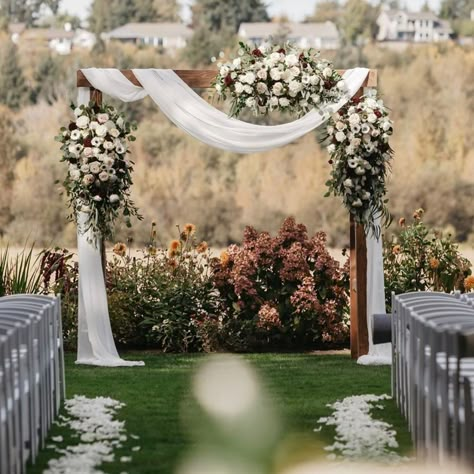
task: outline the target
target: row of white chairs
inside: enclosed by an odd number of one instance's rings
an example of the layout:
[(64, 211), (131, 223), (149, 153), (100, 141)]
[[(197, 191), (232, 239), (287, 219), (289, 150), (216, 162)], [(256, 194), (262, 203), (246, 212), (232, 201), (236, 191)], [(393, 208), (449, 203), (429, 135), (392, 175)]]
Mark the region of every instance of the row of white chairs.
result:
[(26, 294), (0, 297), (0, 474), (21, 474), (26, 472), (28, 462), (34, 463), (40, 448), (44, 447), (47, 434), (65, 396), (64, 358), (61, 315), (61, 301), (59, 297)]
[(450, 294), (431, 292), (417, 292), (392, 296), (392, 392), (402, 413), (406, 417), (418, 454), (427, 460), (436, 462), (455, 461), (474, 466), (474, 441), (473, 406), (472, 402), (474, 393), (474, 294)]

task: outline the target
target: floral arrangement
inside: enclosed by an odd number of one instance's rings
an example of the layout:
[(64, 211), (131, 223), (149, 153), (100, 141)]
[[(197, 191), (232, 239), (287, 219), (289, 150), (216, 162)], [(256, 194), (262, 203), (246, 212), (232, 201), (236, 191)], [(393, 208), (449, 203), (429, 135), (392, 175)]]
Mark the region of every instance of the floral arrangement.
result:
[(452, 236), (431, 228), (423, 222), (425, 211), (421, 208), (413, 212), (413, 220), (410, 225), (404, 217), (399, 219), (399, 231), (390, 239), (384, 240), (384, 268), (387, 306), (390, 307), (392, 290), (397, 294), (415, 291), (439, 291), (449, 293), (458, 290), (462, 292), (474, 290), (474, 280), (471, 269), (471, 262), (462, 255), (457, 244), (452, 240)]
[(113, 107), (105, 104), (101, 106), (91, 104), (87, 106), (71, 107), (74, 111), (75, 119), (71, 121), (67, 127), (62, 127), (56, 139), (62, 143), (61, 149), (63, 153), (61, 161), (68, 163), (68, 174), (63, 184), (69, 199), (69, 204), (73, 211), (69, 218), (77, 222), (79, 213), (85, 213), (87, 217), (83, 231), (92, 230), (95, 237), (107, 238), (111, 236), (114, 222), (121, 212), (125, 218), (126, 226), (131, 227), (130, 216), (142, 219), (129, 195), (132, 182), (133, 162), (127, 158), (129, 151), (128, 142), (136, 140), (131, 132), (136, 129), (136, 125), (125, 121), (123, 116)]
[(213, 84), (219, 97), (225, 99), (230, 96), (232, 103), (230, 116), (237, 116), (246, 108), (252, 110), (255, 115), (264, 115), (274, 110), (288, 111), (299, 116), (303, 115), (323, 103), (333, 103), (339, 100), (345, 89), (345, 84), (342, 78), (328, 60), (320, 59), (319, 52), (313, 49), (299, 49), (290, 43), (286, 43), (283, 47), (279, 45), (264, 45), (253, 49), (241, 41), (237, 57), (231, 61), (222, 64), (218, 62), (219, 71)]
[(245, 231), (242, 246), (232, 245), (222, 253), (219, 261), (215, 266), (215, 284), (220, 293), (223, 304), (223, 338), (231, 350), (305, 349), (345, 343), (348, 333), (347, 319), (348, 311), (348, 274), (327, 251), (325, 234), (320, 232), (310, 237), (305, 226), (297, 223), (293, 218), (287, 218), (275, 238), (265, 232), (260, 233), (249, 226)]
[(378, 237), (380, 233), (380, 226), (376, 225), (375, 218), (382, 217), (382, 224), (387, 225), (390, 221), (390, 215), (386, 206), (386, 178), (388, 174), (393, 153), (389, 144), (389, 139), (393, 132), (393, 124), (389, 117), (389, 113), (382, 100), (377, 100), (376, 94), (369, 94), (359, 98), (354, 98), (332, 117), (328, 124), (327, 133), (331, 142), (328, 148), (330, 158), (329, 162), (332, 166), (331, 178), (327, 183), (329, 190), (327, 195), (341, 196), (344, 204), (356, 221), (375, 233)]

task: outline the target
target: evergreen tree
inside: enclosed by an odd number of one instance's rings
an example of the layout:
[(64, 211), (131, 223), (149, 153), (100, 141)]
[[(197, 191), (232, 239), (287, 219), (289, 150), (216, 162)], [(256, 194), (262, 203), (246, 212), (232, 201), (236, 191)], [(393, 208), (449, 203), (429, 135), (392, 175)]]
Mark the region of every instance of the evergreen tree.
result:
[(440, 15), (441, 17), (446, 19), (455, 20), (453, 19), (469, 20), (471, 11), (474, 10), (474, 0), (444, 0), (441, 2)]
[(4, 44), (0, 54), (0, 103), (4, 104), (13, 109), (18, 109), (25, 101), (27, 93), (27, 88), (22, 69), (20, 65), (16, 45), (10, 41), (9, 41)]
[(269, 17), (264, 3), (260, 0), (196, 0), (192, 8), (192, 20), (194, 28), (206, 28), (208, 31), (217, 32), (228, 30), (236, 34), (242, 22), (248, 22), (269, 21)]
[(154, 0), (154, 3), (153, 3), (156, 16), (155, 21), (171, 22), (177, 22), (181, 21), (180, 14), (180, 6), (177, 0)]
[(56, 60), (49, 54), (47, 54), (41, 58), (38, 64), (37, 69), (34, 74), (34, 78), (35, 86), (31, 92), (31, 101), (34, 103), (44, 100), (49, 104), (56, 102), (58, 98), (57, 86), (59, 83), (60, 68)]

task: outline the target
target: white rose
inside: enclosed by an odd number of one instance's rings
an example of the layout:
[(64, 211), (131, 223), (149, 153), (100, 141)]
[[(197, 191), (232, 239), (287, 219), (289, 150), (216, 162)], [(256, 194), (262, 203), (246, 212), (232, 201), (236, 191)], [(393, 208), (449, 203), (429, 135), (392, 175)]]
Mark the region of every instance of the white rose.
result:
[(74, 109), (74, 112), (73, 112), (76, 117), (78, 117), (82, 115), (83, 111), (81, 108), (78, 107)]
[(353, 148), (357, 148), (361, 143), (361, 142), (360, 138), (355, 138), (351, 140), (351, 145)]
[(95, 147), (91, 150), (93, 150), (93, 156), (96, 157), (99, 155), (101, 150), (97, 147)]
[(233, 60), (233, 64), (234, 68), (240, 68), (241, 64), (241, 58), (237, 58)]
[(111, 129), (115, 128), (115, 124), (112, 120), (108, 120), (104, 125), (106, 126), (107, 130), (111, 130)]
[(302, 76), (301, 80), (302, 84), (307, 85), (310, 83), (310, 76), (307, 74), (306, 74)]
[(358, 114), (354, 113), (349, 116), (349, 122), (351, 125), (355, 125), (360, 123), (360, 116)]
[(248, 94), (252, 94), (253, 93), (253, 89), (252, 88), (250, 85), (245, 85), (244, 88), (244, 92)]
[(282, 80), (286, 82), (290, 82), (293, 78), (293, 76), (291, 70), (288, 69), (284, 71), (283, 72), (281, 76)]
[(303, 88), (303, 86), (299, 81), (293, 80), (289, 83), (289, 90), (295, 94), (299, 93)]
[(367, 119), (369, 123), (375, 123), (377, 120), (377, 116), (375, 114), (371, 113), (372, 114), (369, 114)]
[(283, 86), (282, 83), (278, 82), (273, 85), (272, 90), (273, 93), (278, 96), (282, 94), (283, 90)]
[(89, 129), (91, 130), (95, 130), (99, 125), (100, 124), (96, 121), (91, 121), (89, 125)]
[(250, 71), (245, 76), (245, 82), (247, 82), (249, 84), (253, 84), (255, 81), (256, 77), (254, 73)]
[(279, 102), (278, 98), (276, 97), (271, 97), (270, 102), (269, 100), (270, 106), (274, 107), (278, 106)]
[(107, 133), (108, 131), (105, 125), (100, 125), (96, 128), (95, 132), (98, 137), (104, 137)]
[(352, 203), (353, 208), (354, 207), (362, 207), (363, 204), (361, 200), (360, 199), (358, 199), (356, 200)]
[(123, 128), (124, 124), (124, 120), (123, 117), (119, 117), (117, 120), (117, 125), (119, 128)]
[(111, 203), (115, 203), (120, 201), (120, 197), (116, 194), (113, 194), (109, 196), (109, 200)]
[(295, 77), (299, 75), (300, 73), (300, 69), (298, 67), (294, 66), (293, 67), (289, 69), (292, 76)]
[(217, 92), (221, 92), (222, 91), (222, 87), (221, 84), (217, 84), (216, 83), (215, 88)]
[(335, 152), (336, 148), (337, 147), (333, 144), (332, 144), (327, 147), (327, 150), (329, 154), (333, 154)]
[(369, 200), (371, 196), (371, 193), (366, 191), (362, 196), (362, 200)]
[(112, 167), (115, 161), (114, 158), (110, 157), (111, 156), (106, 156), (102, 161), (104, 165), (110, 168), (111, 167)]
[(365, 169), (362, 167), (358, 166), (355, 170), (355, 173), (360, 176), (365, 174)]
[(283, 97), (284, 98), (280, 98), (279, 101), (280, 106), (285, 107), (289, 106), (290, 102), (287, 98)]
[(311, 85), (315, 85), (319, 84), (320, 80), (320, 79), (317, 75), (313, 75), (310, 77), (310, 81)]
[(95, 181), (95, 177), (91, 174), (87, 174), (83, 177), (83, 181), (84, 185), (88, 186), (94, 183)]
[(338, 131), (335, 135), (336, 140), (339, 142), (343, 142), (345, 140), (346, 136), (343, 131)]
[(350, 178), (346, 179), (343, 183), (344, 187), (348, 188), (352, 188), (353, 187), (353, 183), (351, 179)]
[(109, 133), (113, 136), (111, 137), (117, 138), (120, 134), (119, 130), (115, 128), (114, 128), (112, 129), (111, 129)]
[(90, 172), (94, 174), (98, 174), (101, 170), (100, 163), (98, 162), (94, 162), (90, 164), (89, 167)]
[(333, 72), (333, 71), (330, 67), (326, 67), (323, 71), (323, 73), (324, 77), (328, 78), (332, 76)]
[(281, 79), (282, 75), (281, 71), (277, 68), (272, 68), (270, 71), (270, 75), (273, 80), (278, 81)]
[(221, 67), (219, 72), (221, 76), (228, 76), (226, 75), (230, 72), (230, 68), (226, 65)]
[(337, 84), (337, 88), (340, 90), (345, 90), (346, 86), (345, 82), (344, 80), (340, 80)]
[(97, 202), (103, 201), (101, 200), (103, 199), (99, 196), (97, 195), (93, 197), (93, 200)]
[(328, 126), (327, 129), (328, 134), (332, 136), (334, 134), (334, 130), (335, 131), (333, 126)]
[(275, 52), (270, 55), (270, 60), (275, 64), (280, 61), (281, 55), (280, 53)]
[(76, 122), (77, 127), (83, 129), (89, 126), (90, 120), (88, 116), (83, 115), (79, 117)]
[(247, 107), (253, 107), (256, 103), (255, 99), (252, 97), (248, 97), (250, 98), (247, 98), (245, 103)]
[(109, 141), (105, 141), (103, 145), (106, 150), (112, 150), (115, 146), (113, 142)]
[(102, 124), (106, 123), (109, 119), (109, 115), (106, 113), (99, 113), (101, 114), (97, 114), (97, 121), (101, 124)]
[(299, 62), (297, 56), (293, 54), (289, 54), (291, 55), (286, 56), (285, 60), (285, 64), (289, 67), (295, 66)]
[(266, 84), (262, 82), (258, 82), (256, 87), (257, 91), (259, 94), (263, 94), (267, 92), (268, 89)]
[(257, 71), (257, 76), (259, 79), (266, 80), (268, 75), (267, 72), (267, 70), (262, 68)]
[(241, 94), (244, 90), (244, 87), (242, 83), (240, 82), (236, 82), (234, 88), (235, 86), (235, 91), (237, 94)]
[(99, 175), (99, 180), (103, 182), (108, 181), (109, 177), (109, 173), (105, 171), (102, 171)]
[(88, 173), (89, 171), (89, 165), (87, 164), (83, 164), (80, 169), (82, 173)]
[(319, 103), (321, 99), (320, 100), (320, 96), (316, 94), (312, 94), (311, 97), (312, 101), (315, 103)]
[(81, 172), (77, 169), (72, 169), (74, 170), (70, 170), (70, 178), (74, 181), (79, 181), (81, 176)]
[(85, 149), (84, 147), (83, 154), (84, 156), (89, 158), (89, 157), (93, 156), (93, 149), (90, 147), (86, 147)]
[(383, 122), (383, 123), (382, 127), (385, 132), (389, 131), (391, 129), (391, 125), (390, 122), (387, 121)]
[(340, 131), (344, 130), (345, 128), (346, 130), (346, 124), (344, 122), (340, 121), (339, 120), (336, 124), (336, 129)]

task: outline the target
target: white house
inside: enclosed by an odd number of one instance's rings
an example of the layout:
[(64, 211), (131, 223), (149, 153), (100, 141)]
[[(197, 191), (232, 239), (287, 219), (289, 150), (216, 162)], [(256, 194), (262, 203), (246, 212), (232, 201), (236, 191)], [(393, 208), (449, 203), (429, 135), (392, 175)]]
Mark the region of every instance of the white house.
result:
[(410, 12), (402, 10), (386, 10), (381, 12), (377, 20), (379, 31), (377, 37), (378, 41), (416, 42), (416, 43), (427, 42), (437, 42), (449, 40), (453, 32), (451, 27), (448, 21), (442, 20), (432, 12)]
[(102, 35), (105, 40), (114, 40), (138, 44), (151, 45), (157, 47), (161, 47), (168, 50), (173, 50), (180, 49), (186, 46), (187, 42), (193, 33), (191, 29), (180, 23), (128, 23)]
[(276, 37), (284, 33), (290, 41), (302, 48), (312, 47), (322, 50), (334, 50), (339, 48), (340, 44), (340, 36), (335, 24), (332, 22), (329, 21), (321, 23), (297, 23), (287, 22), (283, 23), (273, 22), (263, 22), (241, 23), (238, 34), (241, 38), (247, 42), (258, 46), (272, 37)]
[(93, 48), (96, 42), (96, 35), (89, 31), (81, 29), (77, 29), (74, 36), (73, 41), (73, 47), (81, 49), (87, 49), (89, 50)]

